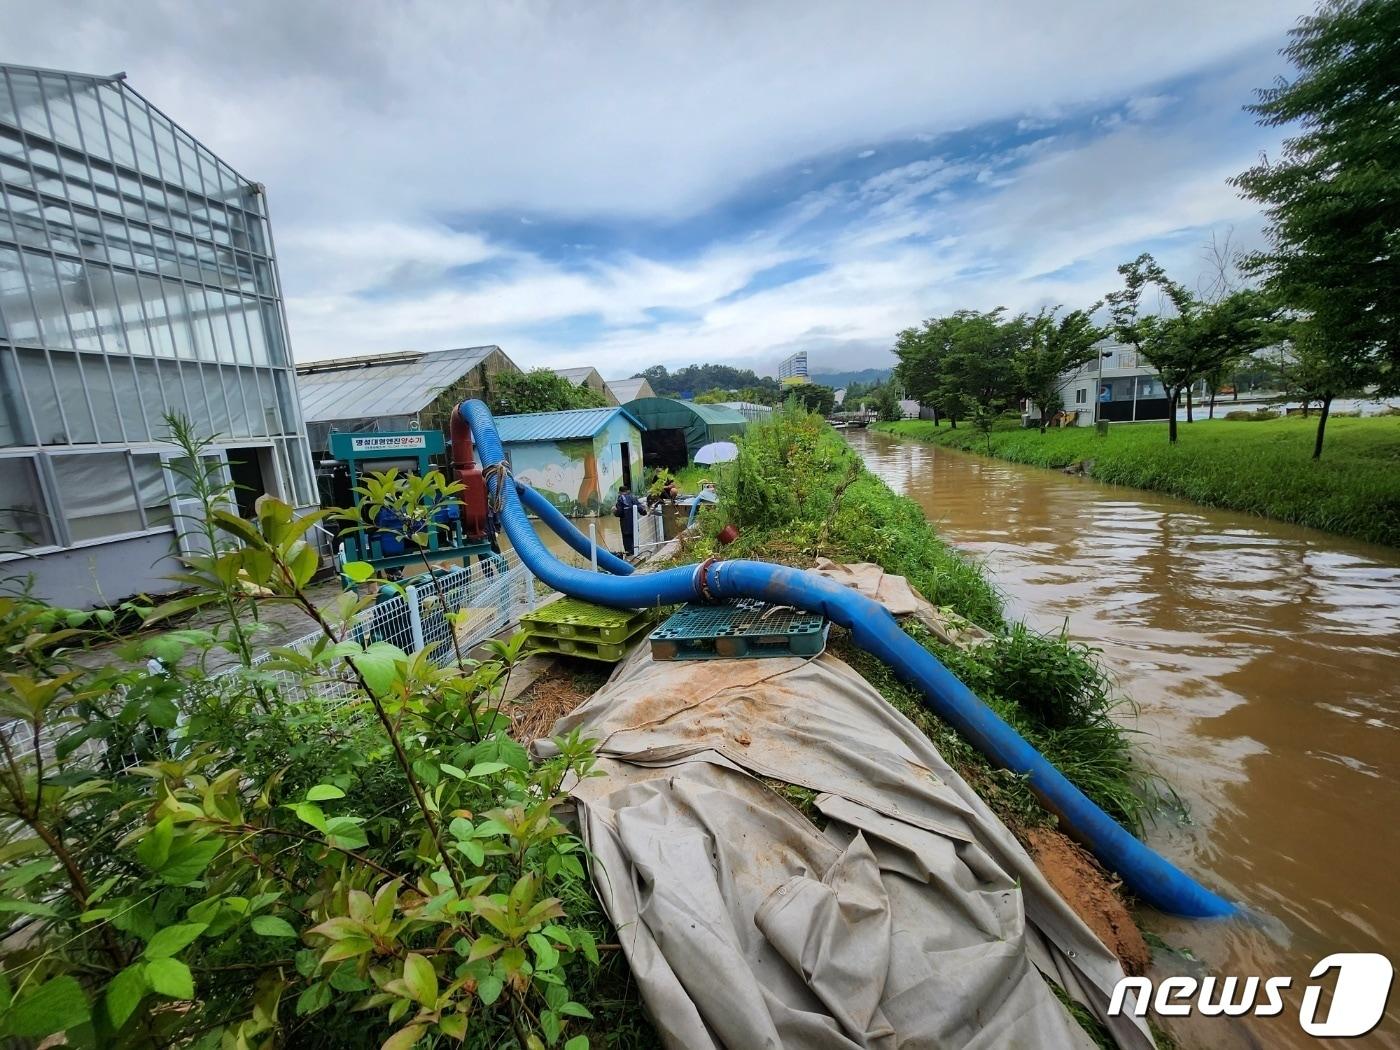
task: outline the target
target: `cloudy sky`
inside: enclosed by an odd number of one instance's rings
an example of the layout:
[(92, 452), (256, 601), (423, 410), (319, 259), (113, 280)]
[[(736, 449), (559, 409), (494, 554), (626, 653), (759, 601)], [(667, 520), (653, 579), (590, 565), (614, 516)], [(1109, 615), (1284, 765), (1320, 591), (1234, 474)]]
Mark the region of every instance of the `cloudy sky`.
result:
[(1087, 305), (1113, 286), (1115, 264), (1148, 249), (1191, 283), (1205, 270), (1201, 248), (1215, 232), (1246, 246), (1258, 239), (1258, 214), (1224, 182), (1278, 142), (1279, 132), (1257, 128), (1241, 106), (1286, 69), (1277, 52), (1291, 23), (1312, 5), (1292, 0), (892, 2), (439, 2), (66, 3), (0, 0), (0, 60), (88, 72), (117, 72), (268, 193), (297, 359), (497, 342), (522, 366), (591, 364), (613, 378), (655, 363), (727, 362), (770, 371), (785, 353), (806, 348), (816, 369), (888, 365), (893, 334), (924, 317), (962, 307)]

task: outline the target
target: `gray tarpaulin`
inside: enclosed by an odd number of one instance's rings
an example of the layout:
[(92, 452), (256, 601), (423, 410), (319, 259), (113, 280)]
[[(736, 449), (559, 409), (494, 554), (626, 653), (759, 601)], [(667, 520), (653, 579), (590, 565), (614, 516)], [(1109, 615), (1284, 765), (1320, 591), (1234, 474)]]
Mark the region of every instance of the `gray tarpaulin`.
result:
[[(1100, 1014), (1122, 972), (1118, 962), (1052, 889), (1016, 840), (919, 732), (848, 666), (835, 658), (655, 663), (643, 647), (621, 666), (603, 689), (555, 727), (599, 739), (603, 775), (574, 785), (582, 831), (592, 854), (592, 875), (655, 1024), (671, 1048), (1012, 1047), (1049, 1048), (1093, 1046), (1036, 970), (1043, 971)], [(826, 830), (822, 831), (758, 778), (771, 778), (811, 789)], [(1118, 1018), (1111, 1029), (1124, 1047), (1151, 1047), (1147, 1031), (1131, 1018)]]

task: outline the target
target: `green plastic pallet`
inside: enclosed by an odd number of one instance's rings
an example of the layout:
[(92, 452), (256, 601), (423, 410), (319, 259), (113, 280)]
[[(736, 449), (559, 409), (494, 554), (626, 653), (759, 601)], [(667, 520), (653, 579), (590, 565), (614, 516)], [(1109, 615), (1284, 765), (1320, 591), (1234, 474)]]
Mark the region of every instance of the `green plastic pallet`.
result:
[(636, 624), (631, 635), (618, 642), (606, 642), (580, 637), (564, 637), (532, 630), (528, 632), (528, 645), (533, 651), (559, 654), (604, 662), (615, 663), (624, 659), (633, 643), (650, 628), (650, 619), (646, 618)]
[(621, 643), (630, 639), (639, 627), (650, 623), (654, 616), (653, 610), (619, 610), (565, 597), (522, 616), (521, 623), (527, 633), (545, 635), (561, 639), (574, 639), (599, 643)]
[(746, 599), (717, 605), (688, 604), (671, 616), (649, 636), (653, 658), (660, 661), (801, 656), (815, 656), (825, 649), (830, 624), (823, 617), (788, 608)]

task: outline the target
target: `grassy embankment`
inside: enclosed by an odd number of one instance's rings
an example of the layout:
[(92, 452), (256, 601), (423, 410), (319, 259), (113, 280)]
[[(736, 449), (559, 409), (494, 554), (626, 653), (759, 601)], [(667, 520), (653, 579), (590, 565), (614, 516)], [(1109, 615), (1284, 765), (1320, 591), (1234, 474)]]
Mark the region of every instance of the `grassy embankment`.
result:
[(1328, 423), (1322, 459), (1311, 460), (1316, 420), (1293, 417), (1256, 421), (1200, 420), (1179, 426), (1180, 439), (1174, 448), (1167, 441), (1166, 422), (1114, 426), (1104, 438), (1092, 428), (1051, 429), (1042, 434), (1005, 420), (987, 436), (966, 425), (954, 429), (922, 420), (877, 424), (876, 430), (1045, 468), (1080, 467), (1097, 480), (1167, 493), (1207, 505), (1245, 512), (1400, 547), (1400, 415), (1362, 418), (1333, 417)]
[[(916, 504), (896, 494), (864, 468), (852, 450), (818, 416), (787, 410), (746, 432), (738, 462), (719, 471), (721, 507), (703, 519), (704, 540), (685, 559), (712, 552), (806, 566), (821, 554), (838, 561), (875, 561), (890, 572), (903, 575), (928, 599), (993, 632), (995, 641), (969, 653), (949, 647), (914, 626), (910, 632), (1101, 806), (1131, 827), (1138, 828), (1157, 798), (1150, 780), (1134, 762), (1128, 734), (1110, 715), (1120, 702), (1090, 649), (1061, 637), (1047, 637), (1005, 622), (1001, 600), (981, 569), (943, 543)], [(852, 646), (844, 631), (833, 631), (833, 648), (929, 735), (945, 756), (1013, 829), (1022, 830), (1050, 821), (1020, 777), (994, 768), (950, 727), (927, 711), (914, 691), (899, 682), (882, 662)], [(738, 542), (716, 549), (713, 536), (727, 522), (741, 529)]]

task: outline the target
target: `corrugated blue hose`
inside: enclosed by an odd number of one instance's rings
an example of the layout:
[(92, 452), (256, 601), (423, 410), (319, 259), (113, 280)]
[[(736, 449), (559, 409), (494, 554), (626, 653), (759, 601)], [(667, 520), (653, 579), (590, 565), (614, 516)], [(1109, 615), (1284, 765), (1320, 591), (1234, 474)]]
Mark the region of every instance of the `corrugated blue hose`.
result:
[[(593, 548), (591, 540), (575, 527), (572, 522), (545, 497), (526, 484), (516, 480), (514, 487), (527, 510), (532, 512), (575, 551), (586, 559), (591, 557)], [(600, 545), (597, 550), (598, 565), (601, 569), (614, 575), (625, 576), (633, 573), (634, 567)]]
[[(926, 705), (993, 761), (1026, 777), (1036, 794), (1066, 830), (1086, 846), (1143, 901), (1164, 912), (1191, 917), (1223, 917), (1238, 914), (1239, 907), (1205, 887), (1141, 842), (1088, 798), (1035, 749), (985, 705), (928, 651), (903, 631), (884, 607), (847, 587), (810, 572), (772, 564), (741, 560), (713, 562), (621, 578), (574, 568), (559, 561), (542, 544), (528, 520), (514, 486), (508, 484), (499, 517), (518, 555), (541, 580), (563, 593), (610, 607), (639, 608), (724, 598), (752, 598), (790, 606), (821, 615), (850, 630), (855, 644), (881, 658), (904, 680), (920, 691)], [(469, 426), (484, 468), (505, 459), (489, 408), (478, 400), (464, 402), (459, 409)], [(497, 475), (487, 475), (494, 496)]]

